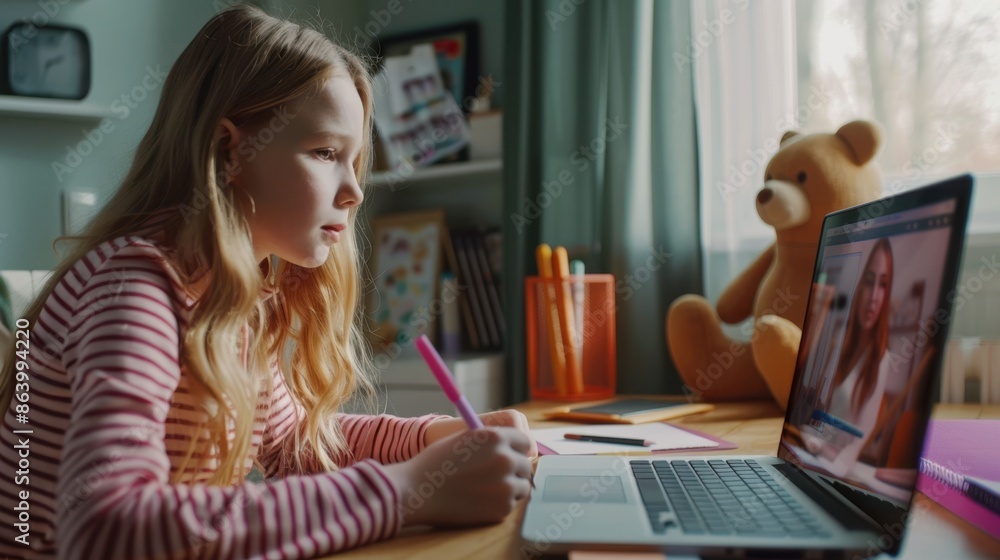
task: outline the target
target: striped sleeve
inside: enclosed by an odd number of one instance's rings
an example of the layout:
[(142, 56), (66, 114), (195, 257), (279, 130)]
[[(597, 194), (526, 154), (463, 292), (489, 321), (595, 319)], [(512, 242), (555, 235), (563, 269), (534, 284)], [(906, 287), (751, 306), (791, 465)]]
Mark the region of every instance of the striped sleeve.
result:
[[(449, 416), (438, 414), (430, 414), (413, 418), (403, 418), (390, 415), (371, 415), (337, 414), (340, 428), (346, 439), (351, 457), (347, 460), (336, 460), (340, 464), (371, 459), (383, 464), (405, 461), (413, 457), (425, 447), (424, 437), (427, 427), (435, 420)], [(322, 472), (322, 466), (302, 450), (296, 449), (296, 432), (304, 428), (304, 410), (287, 391), (279, 366), (272, 362), (273, 391), (258, 460), (264, 468), (265, 477)], [(296, 454), (303, 467), (297, 468), (289, 458)]]
[(413, 418), (402, 418), (384, 414), (377, 416), (342, 414), (338, 416), (342, 430), (348, 441), (355, 460), (373, 459), (383, 464), (408, 460), (422, 450), (425, 446), (424, 438), (427, 427), (436, 419), (449, 417), (441, 414), (430, 414)]
[(381, 465), (371, 459), (333, 473), (289, 477), (282, 480), (226, 486), (169, 484), (170, 465), (165, 446), (165, 422), (173, 393), (180, 383), (178, 317), (172, 305), (170, 283), (147, 248), (126, 247), (104, 262), (87, 263), (94, 273), (87, 282), (76, 309), (76, 323), (68, 342), (67, 369), (72, 390), (72, 412), (58, 474), (57, 495), (58, 557), (62, 559), (91, 558), (117, 559), (226, 557), (231, 558), (304, 558), (331, 553), (395, 535), (403, 523), (398, 507), (399, 496)]

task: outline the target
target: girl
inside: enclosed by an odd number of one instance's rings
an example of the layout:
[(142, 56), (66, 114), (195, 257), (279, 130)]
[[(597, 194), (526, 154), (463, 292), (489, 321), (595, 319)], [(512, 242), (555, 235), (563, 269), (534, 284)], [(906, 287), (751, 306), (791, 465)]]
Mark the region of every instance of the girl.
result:
[(830, 413), (854, 425), (872, 427), (883, 397), (881, 387), (885, 380), (881, 370), (888, 353), (888, 346), (891, 293), (893, 278), (893, 256), (888, 239), (880, 239), (871, 250), (855, 291), (844, 342), (833, 383), (835, 389), (830, 402)]
[(811, 451), (822, 453), (834, 462), (827, 468), (835, 474), (843, 475), (853, 468), (871, 431), (875, 427), (882, 404), (886, 381), (894, 360), (888, 349), (889, 327), (891, 308), (891, 289), (893, 281), (893, 257), (890, 242), (881, 238), (871, 249), (857, 284), (848, 317), (848, 324), (831, 385), (834, 389), (828, 399), (827, 413), (857, 428), (864, 434), (860, 437), (843, 430), (833, 430), (820, 436), (815, 435), (805, 440)]
[[(464, 525), (498, 522), (529, 492), (530, 457), (537, 453), (522, 415), (507, 410), (483, 416), (489, 429), (466, 431), (462, 419), (431, 415), (411, 419), (336, 413), (354, 391), (372, 389), (366, 374), (371, 368), (356, 308), (361, 294), (355, 220), (371, 158), (372, 88), (362, 62), (315, 31), (270, 17), (256, 8), (236, 7), (214, 16), (182, 53), (169, 74), (153, 121), (118, 192), (98, 215), (25, 316), (32, 326), (19, 353), (8, 352), (0, 381), (0, 404), (5, 412), (0, 450), (0, 556), (19, 558), (307, 558), (391, 537), (405, 524)], [(255, 464), (268, 480), (262, 484), (243, 482)], [(289, 361), (278, 363), (287, 342), (294, 345)], [(429, 494), (424, 488), (430, 474), (437, 483)]]

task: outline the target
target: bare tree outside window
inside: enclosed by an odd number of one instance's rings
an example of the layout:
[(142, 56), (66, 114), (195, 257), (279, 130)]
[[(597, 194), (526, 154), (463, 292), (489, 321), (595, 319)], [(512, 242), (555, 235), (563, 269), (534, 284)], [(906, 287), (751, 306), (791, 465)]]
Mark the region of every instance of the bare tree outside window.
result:
[(797, 84), (800, 99), (815, 87), (831, 93), (829, 103), (800, 125), (811, 130), (830, 130), (851, 119), (865, 117), (879, 121), (886, 129), (888, 139), (879, 164), (886, 175), (916, 179), (926, 174), (939, 176), (964, 172), (1000, 172), (1000, 11), (996, 2), (937, 0), (811, 0), (796, 2)]

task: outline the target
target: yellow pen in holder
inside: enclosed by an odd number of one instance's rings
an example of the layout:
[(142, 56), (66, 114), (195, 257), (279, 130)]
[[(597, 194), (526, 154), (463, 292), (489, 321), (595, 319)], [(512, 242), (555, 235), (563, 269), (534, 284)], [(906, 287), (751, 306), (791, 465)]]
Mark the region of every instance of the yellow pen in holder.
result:
[[(570, 275), (565, 281), (555, 277), (529, 276), (525, 278), (525, 301), (526, 361), (529, 394), (532, 399), (580, 402), (606, 399), (614, 396), (616, 385), (615, 287), (614, 276), (607, 274)], [(572, 302), (574, 290), (579, 291), (579, 309), (574, 308)], [(562, 304), (567, 310), (560, 310), (558, 302), (561, 295), (564, 302), (569, 298), (570, 304)], [(563, 320), (558, 315), (570, 309), (572, 313)], [(574, 325), (575, 314), (580, 316), (580, 326)], [(569, 326), (569, 333), (563, 336), (563, 325)], [(575, 345), (576, 351), (569, 350), (570, 344)]]
[(553, 276), (558, 281), (555, 286), (556, 296), (556, 304), (558, 312), (561, 338), (563, 342), (563, 349), (567, 389), (570, 394), (579, 394), (584, 391), (584, 387), (578, 348), (580, 339), (575, 332), (576, 324), (572, 294), (569, 282), (569, 262), (567, 250), (560, 245), (554, 249), (552, 255)]
[[(564, 346), (559, 325), (559, 316), (557, 304), (557, 294), (553, 285), (545, 285), (542, 294), (542, 305), (547, 331), (552, 371), (558, 395), (566, 395), (568, 391), (566, 375), (566, 363)], [(539, 276), (544, 279), (549, 280), (553, 278), (552, 257), (552, 250), (549, 245), (543, 243), (537, 247), (536, 254)]]

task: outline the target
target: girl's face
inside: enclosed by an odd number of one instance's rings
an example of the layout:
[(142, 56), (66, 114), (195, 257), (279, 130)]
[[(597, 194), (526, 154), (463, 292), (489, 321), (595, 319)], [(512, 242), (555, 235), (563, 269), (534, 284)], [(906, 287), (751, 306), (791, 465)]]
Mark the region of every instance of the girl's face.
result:
[(858, 296), (860, 299), (857, 319), (862, 329), (869, 330), (877, 323), (886, 297), (890, 288), (888, 274), (889, 263), (886, 251), (879, 251), (874, 257), (869, 267), (865, 270), (860, 283)]
[(233, 200), (242, 200), (251, 229), (257, 262), (272, 254), (297, 265), (310, 268), (322, 265), (329, 256), (331, 246), (339, 241), (348, 225), (348, 211), (362, 202), (363, 196), (358, 184), (353, 164), (362, 148), (364, 114), (361, 99), (351, 79), (346, 76), (338, 76), (329, 80), (316, 96), (294, 100), (281, 109), (269, 111), (262, 124), (237, 130), (224, 118), (219, 130), (229, 134), (228, 154), (238, 162), (235, 173), (231, 175), (233, 188), (244, 191), (253, 198), (255, 209), (251, 211), (249, 198), (237, 191)]

